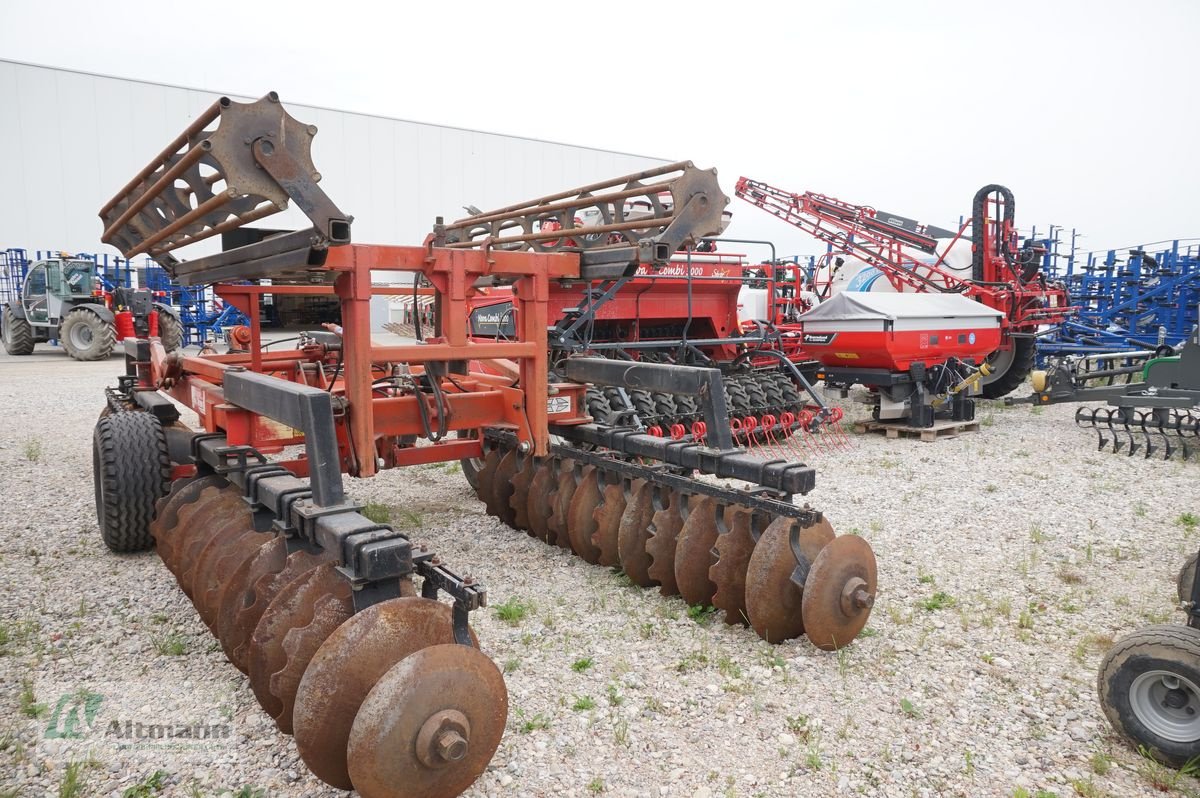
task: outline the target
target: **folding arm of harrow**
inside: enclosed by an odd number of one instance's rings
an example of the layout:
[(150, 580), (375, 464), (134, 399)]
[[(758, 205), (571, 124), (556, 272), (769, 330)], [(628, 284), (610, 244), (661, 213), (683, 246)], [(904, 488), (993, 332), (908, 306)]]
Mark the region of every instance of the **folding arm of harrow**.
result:
[[(251, 279), (320, 269), (328, 247), (348, 243), (352, 218), (343, 213), (317, 185), (321, 177), (311, 159), (311, 142), (318, 128), (297, 121), (285, 111), (273, 91), (254, 103), (238, 103), (222, 96), (102, 208), (99, 214), (105, 226), (101, 240), (118, 248), (127, 259), (146, 252), (163, 266), (182, 284), (196, 284), (225, 279)], [(237, 228), (286, 209), (291, 200), (314, 222), (311, 229), (298, 231), (231, 252), (188, 262), (179, 262), (170, 252), (179, 248)]]
[(689, 161), (683, 161), (541, 197), (459, 219), (447, 225), (439, 222), (434, 231), (434, 244), (456, 249), (477, 248), (540, 252), (579, 252), (582, 280), (614, 279), (631, 276), (639, 264), (664, 265), (679, 248), (698, 243), (701, 238), (719, 235), (725, 224), (722, 213), (729, 200), (717, 183), (716, 170), (700, 170)]

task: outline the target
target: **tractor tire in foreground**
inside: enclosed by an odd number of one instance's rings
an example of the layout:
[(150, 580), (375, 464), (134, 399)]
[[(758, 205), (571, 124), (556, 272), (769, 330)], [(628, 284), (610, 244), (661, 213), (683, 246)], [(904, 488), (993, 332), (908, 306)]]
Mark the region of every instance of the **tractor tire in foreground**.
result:
[(0, 336), (3, 340), (5, 350), (9, 355), (23, 356), (32, 354), (35, 344), (31, 326), (26, 319), (17, 318), (10, 306), (5, 305), (0, 320)]
[(60, 341), (68, 354), (74, 359), (81, 361), (90, 361), (107, 359), (111, 354), (115, 346), (115, 332), (113, 326), (102, 319), (93, 311), (85, 308), (78, 308), (67, 313), (60, 329)]
[(1135, 632), (1120, 640), (1108, 653), (1102, 663), (1098, 677), (1098, 694), (1104, 712), (1115, 729), (1135, 746), (1165, 764), (1178, 768), (1200, 754), (1200, 630), (1180, 625), (1155, 625)]
[(1012, 350), (998, 351), (988, 358), (987, 362), (993, 369), (992, 374), (981, 381), (981, 395), (987, 399), (996, 399), (1006, 396), (1022, 384), (1032, 370), (1035, 363), (1036, 346), (1033, 338), (1014, 338)]
[(96, 425), (93, 438), (93, 465), (96, 508), (102, 538), (106, 546), (114, 552), (127, 553), (150, 549), (155, 545), (149, 528), (155, 512), (155, 503), (168, 492), (171, 471), (166, 437), (157, 418), (147, 412), (121, 412), (102, 417)]

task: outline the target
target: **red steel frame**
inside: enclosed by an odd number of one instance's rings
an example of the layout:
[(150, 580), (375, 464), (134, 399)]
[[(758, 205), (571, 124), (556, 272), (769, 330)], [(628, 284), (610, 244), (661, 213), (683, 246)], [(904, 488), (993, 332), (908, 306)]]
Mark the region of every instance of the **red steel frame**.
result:
[[(482, 456), (481, 441), (464, 437), (419, 447), (395, 445), (399, 436), (421, 435), (425, 430), (418, 402), (426, 402), (431, 425), (438, 423), (437, 406), (424, 396), (375, 395), (372, 365), (402, 363), (421, 369), (430, 362), (496, 362), (518, 377), (516, 381), (475, 371), (442, 382), (446, 408), (445, 429), (457, 432), (498, 426), (515, 432), (521, 449), (541, 456), (549, 452), (548, 424), (589, 422), (583, 402), (584, 385), (553, 385), (556, 396), (570, 398), (569, 409), (550, 413), (547, 404), (550, 395), (547, 334), (551, 280), (579, 277), (578, 254), (434, 248), (429, 240), (422, 246), (346, 245), (330, 249), (324, 270), (337, 273), (332, 286), (218, 284), (216, 291), (250, 319), (251, 341), (248, 353), (211, 356), (168, 355), (156, 339), (151, 346), (151, 363), (139, 365), (141, 384), (162, 390), (197, 413), (206, 432), (224, 432), (230, 445), (249, 445), (268, 453), (303, 441), (298, 432), (226, 402), (221, 387), (223, 375), (229, 368), (245, 368), (291, 381), (307, 383), (305, 363), (341, 364), (332, 382), (325, 381), (326, 368), (315, 371), (320, 387), (345, 396), (349, 408), (336, 425), (344, 472), (365, 478), (384, 468)], [(340, 361), (334, 354), (302, 349), (263, 351), (257, 298), (265, 294), (336, 295), (340, 301), (343, 328)], [(370, 282), (374, 271), (421, 272), (434, 287), (440, 302), (441, 334), (414, 345), (374, 346), (370, 336), (370, 297), (411, 292), (412, 288), (376, 288)], [(492, 343), (468, 340), (468, 301), (476, 294), (475, 280), (490, 275), (512, 279), (512, 293), (518, 326), (517, 340)], [(302, 458), (287, 463), (301, 475), (308, 471)]]

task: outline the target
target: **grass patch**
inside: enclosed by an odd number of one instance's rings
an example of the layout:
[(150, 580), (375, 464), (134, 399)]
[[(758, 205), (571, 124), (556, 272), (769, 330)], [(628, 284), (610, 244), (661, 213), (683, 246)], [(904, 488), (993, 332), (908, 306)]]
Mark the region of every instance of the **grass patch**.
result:
[(717, 612), (717, 608), (707, 605), (700, 604), (688, 606), (687, 613), (688, 617), (699, 625), (707, 626)]
[(187, 652), (187, 648), (185, 638), (177, 633), (172, 632), (164, 635), (156, 635), (152, 637), (152, 643), (157, 653), (166, 656), (182, 656)]
[(902, 698), (899, 703), (901, 709), (906, 716), (910, 718), (919, 718), (923, 715), (918, 708), (907, 698)]
[(550, 721), (543, 714), (539, 713), (531, 718), (521, 723), (520, 728), (521, 733), (526, 734), (530, 733), (536, 730), (544, 730), (550, 728)]
[(588, 696), (577, 696), (571, 708), (575, 711), (587, 711), (595, 708), (596, 704), (595, 700)]
[(1191, 512), (1185, 512), (1177, 516), (1176, 523), (1182, 527), (1188, 532), (1194, 532), (1200, 524), (1200, 516)]
[(25, 440), (23, 451), (24, 457), (27, 461), (37, 463), (42, 460), (43, 453), (41, 440), (37, 438), (30, 438)]
[(19, 705), (21, 713), (27, 717), (35, 719), (42, 717), (47, 711), (46, 705), (37, 702), (32, 683), (29, 679), (22, 679), (21, 684), (21, 690), (19, 696)]
[(390, 522), (391, 518), (391, 510), (387, 505), (375, 502), (370, 502), (361, 510), (361, 514), (375, 523), (380, 524), (386, 524)]
[(165, 771), (157, 769), (154, 773), (138, 783), (125, 789), (122, 793), (122, 798), (148, 798), (161, 792), (165, 788), (164, 780), (169, 774)]
[(493, 609), (496, 618), (512, 626), (518, 625), (533, 608), (532, 604), (517, 597), (512, 597), (503, 603), (496, 605)]
[(594, 664), (594, 659), (591, 657), (584, 657), (574, 661), (571, 666), (572, 670), (578, 673), (584, 672), (590, 669)]
[(696, 650), (685, 655), (676, 665), (676, 672), (685, 673), (699, 669), (707, 666), (709, 662), (707, 655), (703, 650)]
[(599, 777), (595, 777), (588, 783), (587, 787), (588, 791), (594, 794), (598, 794), (604, 792), (606, 788), (604, 781)]
[(930, 612), (939, 610), (954, 606), (956, 602), (954, 598), (949, 594), (943, 591), (937, 591), (930, 597), (919, 602), (919, 606), (923, 609)]
[(1106, 775), (1111, 769), (1113, 761), (1111, 757), (1102, 752), (1095, 752), (1090, 760), (1090, 766), (1093, 773), (1102, 776)]
[(73, 760), (67, 763), (58, 787), (58, 798), (77, 798), (85, 794), (86, 780), (85, 771), (97, 764), (94, 760)]

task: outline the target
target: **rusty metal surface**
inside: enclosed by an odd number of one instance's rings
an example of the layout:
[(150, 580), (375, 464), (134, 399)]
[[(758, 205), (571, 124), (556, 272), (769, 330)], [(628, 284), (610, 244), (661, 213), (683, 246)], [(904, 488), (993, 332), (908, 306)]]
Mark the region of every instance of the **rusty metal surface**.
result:
[(311, 620), (312, 602), (302, 603), (307, 598), (316, 598), (311, 595), (305, 596), (297, 595), (310, 592), (314, 568), (299, 574), (282, 586), (266, 607), (250, 639), (247, 659), (249, 680), (253, 691), (261, 707), (273, 718), (277, 718), (282, 710), (282, 703), (271, 691), (271, 676), (285, 666), (287, 658), (282, 645), (285, 636), (295, 623), (306, 623)]
[(105, 228), (101, 238), (130, 258), (144, 252), (169, 267), (176, 261), (166, 254), (177, 248), (228, 231), (286, 209), (293, 197), (314, 222), (314, 234), (328, 238), (331, 218), (349, 225), (349, 221), (315, 185), (321, 179), (311, 160), (311, 143), (317, 128), (290, 117), (273, 92), (252, 103), (237, 103), (223, 96), (156, 157), (99, 211)]
[(517, 529), (528, 531), (532, 534), (529, 517), (529, 497), (530, 487), (538, 466), (532, 456), (520, 456), (518, 468), (511, 481), (512, 491), (509, 501), (509, 505), (512, 512), (512, 525)]
[[(747, 616), (756, 633), (767, 642), (775, 643), (804, 634), (804, 624), (801, 609), (803, 594), (803, 582), (797, 582), (796, 575), (798, 562), (791, 547), (789, 537), (793, 526), (800, 523), (795, 519), (781, 517), (774, 520), (763, 532), (756, 544), (748, 565), (745, 584)], [(825, 545), (834, 539), (834, 533), (828, 521), (823, 518), (818, 523), (798, 530), (800, 549), (810, 564)]]
[(557, 487), (557, 473), (553, 461), (545, 460), (538, 464), (529, 486), (526, 515), (531, 535), (548, 543), (552, 543), (549, 521), (553, 508), (553, 504)]
[(182, 508), (199, 500), (202, 492), (207, 488), (219, 489), (230, 484), (222, 477), (216, 476), (209, 476), (191, 480), (178, 480), (172, 484), (171, 491), (156, 504), (155, 517), (150, 525), (150, 532), (155, 541), (157, 553), (171, 572), (175, 571), (174, 563), (175, 559), (174, 549), (180, 537), (179, 513)]
[(287, 559), (286, 540), (281, 536), (273, 535), (250, 556), (237, 565), (219, 586), (217, 616), (214, 624), (215, 634), (228, 658), (243, 672), (248, 672), (244, 657), (240, 658), (243, 664), (238, 665), (235, 657), (238, 648), (253, 631), (253, 626), (243, 634), (238, 631), (237, 619), (247, 600), (247, 593), (252, 598), (252, 585), (266, 574), (268, 578), (283, 569)]
[(594, 544), (592, 539), (598, 527), (594, 517), (602, 499), (600, 488), (600, 470), (590, 464), (582, 469), (579, 482), (567, 507), (566, 524), (572, 550), (582, 559), (591, 564), (595, 564), (599, 561), (600, 551)]
[(651, 561), (646, 574), (659, 585), (660, 593), (664, 596), (671, 596), (679, 594), (675, 578), (674, 563), (677, 536), (683, 525), (682, 509), (680, 505), (684, 500), (682, 494), (668, 489), (658, 489), (654, 501), (656, 510), (652, 517), (645, 549)]
[(453, 644), (452, 612), (449, 605), (422, 598), (398, 598), (376, 604), (354, 615), (329, 635), (309, 662), (296, 695), (293, 723), (296, 744), (301, 757), (316, 776), (332, 786), (347, 790), (353, 787), (347, 768), (347, 743), (359, 707), (380, 678), (394, 665), (413, 653), (433, 645)]
[(574, 494), (577, 488), (579, 477), (574, 467), (570, 462), (564, 461), (557, 476), (556, 486), (551, 504), (551, 513), (549, 517), (547, 541), (566, 549), (572, 550), (569, 532), (569, 507)]
[(172, 548), (173, 573), (184, 592), (189, 598), (194, 598), (193, 583), (194, 572), (200, 557), (206, 546), (213, 538), (249, 528), (251, 522), (249, 509), (237, 490), (211, 488), (202, 491), (200, 498), (195, 502), (180, 509), (176, 526), (178, 536)]
[(516, 449), (512, 449), (503, 453), (486, 483), (481, 479), (481, 486), (488, 515), (493, 515), (508, 526), (515, 526), (515, 513), (510, 503), (514, 490), (513, 479), (516, 474), (518, 466)]
[(626, 504), (625, 486), (620, 482), (614, 484), (604, 484), (601, 491), (601, 503), (592, 516), (597, 526), (592, 537), (592, 542), (599, 552), (597, 564), (606, 567), (620, 566), (619, 545), (619, 531)]
[(252, 639), (250, 659), (252, 682), (256, 695), (264, 688), (273, 699), (272, 704), (278, 708), (273, 716), (280, 731), (292, 733), (293, 713), (298, 686), (310, 661), (325, 639), (354, 613), (351, 585), (330, 562), (308, 571), (307, 575), (294, 581), (272, 601), (263, 615)]
[(487, 452), (482, 459), (482, 465), (476, 475), (476, 490), (479, 497), (484, 503), (489, 514), (493, 514), (489, 506), (496, 469), (505, 452), (499, 449), (493, 449)]
[(708, 576), (713, 562), (712, 550), (719, 534), (718, 515), (719, 508), (715, 499), (707, 496), (692, 496), (688, 502), (688, 512), (676, 542), (674, 570), (677, 589), (684, 601), (690, 605), (710, 605), (716, 588)]
[[(253, 557), (255, 552), (275, 535), (270, 532), (257, 532), (250, 528), (232, 534), (216, 536), (206, 547), (195, 570), (192, 586), (193, 592), (193, 602), (202, 619), (213, 633), (217, 634), (217, 622), (224, 583), (233, 571), (243, 562)], [(244, 667), (235, 662), (235, 666), (244, 671)]]
[(716, 588), (711, 600), (712, 606), (724, 611), (726, 623), (732, 625), (749, 623), (746, 611), (746, 574), (755, 543), (752, 533), (753, 512), (745, 506), (735, 505), (726, 509), (725, 518), (726, 529), (719, 534), (713, 547), (716, 559), (709, 569), (709, 577)]
[(644, 479), (634, 479), (631, 483), (624, 512), (621, 517), (618, 533), (618, 551), (621, 565), (626, 574), (634, 584), (644, 588), (656, 586), (657, 582), (649, 577), (648, 570), (652, 560), (646, 551), (646, 544), (650, 536), (649, 528), (655, 511), (653, 500), (654, 486)]
[(649, 242), (664, 244), (668, 255), (685, 244), (722, 232), (725, 223), (721, 214), (730, 201), (718, 185), (715, 170), (700, 170), (687, 160), (644, 171), (586, 185), (469, 216), (435, 229), (435, 239), (452, 248), (477, 247), (544, 252), (574, 251), (588, 253), (620, 249), (638, 250)]
[(464, 792), (483, 772), (500, 743), (507, 717), (508, 697), (503, 677), (493, 661), (477, 650), (459, 645), (435, 645), (415, 652), (389, 669), (378, 681), (362, 703), (353, 722), (347, 748), (348, 776), (362, 798), (450, 798)]
[(877, 587), (876, 561), (870, 545), (861, 537), (854, 535), (844, 535), (836, 538), (823, 548), (814, 561), (804, 588), (802, 612), (805, 631), (812, 643), (825, 650), (834, 650), (850, 643), (864, 627), (870, 615)]

